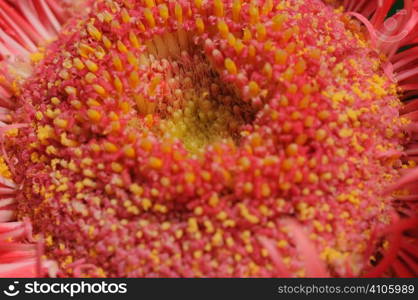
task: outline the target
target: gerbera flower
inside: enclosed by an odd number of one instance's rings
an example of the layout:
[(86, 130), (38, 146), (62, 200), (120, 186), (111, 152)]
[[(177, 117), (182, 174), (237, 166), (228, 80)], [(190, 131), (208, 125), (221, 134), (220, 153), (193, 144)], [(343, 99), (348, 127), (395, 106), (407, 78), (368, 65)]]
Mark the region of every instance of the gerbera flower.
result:
[(243, 0), (122, 0), (68, 1), (39, 0), (13, 1), (0, 0), (0, 54), (2, 58), (0, 84), (0, 137), (2, 150), (0, 160), (0, 276), (98, 276), (231, 277), (254, 276), (416, 276), (418, 271), (417, 190), (414, 183), (418, 175), (416, 135), (418, 76), (418, 2), (405, 0), (404, 9), (386, 18), (395, 1)]

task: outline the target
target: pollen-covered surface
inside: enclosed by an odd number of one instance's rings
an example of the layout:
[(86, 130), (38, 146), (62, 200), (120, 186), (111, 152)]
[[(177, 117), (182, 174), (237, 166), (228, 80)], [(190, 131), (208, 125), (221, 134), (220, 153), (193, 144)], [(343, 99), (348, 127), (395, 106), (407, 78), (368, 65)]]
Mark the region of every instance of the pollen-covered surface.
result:
[(384, 75), (378, 54), (374, 52), (354, 21), (318, 0), (261, 1), (221, 0), (167, 1), (97, 0), (89, 16), (75, 26), (67, 28), (49, 48), (30, 79), (22, 86), (17, 100), (21, 106), (13, 116), (14, 122), (31, 124), (10, 135), (6, 143), (6, 152), (14, 170), (14, 179), (20, 186), (18, 217), (30, 217), (38, 237), (44, 239), (46, 256), (59, 262), (62, 276), (225, 276), (347, 276), (359, 274), (368, 266), (373, 249), (379, 246), (373, 236), (390, 222), (390, 197), (382, 196), (381, 191), (399, 175), (403, 120), (398, 117), (399, 104), (396, 88)]

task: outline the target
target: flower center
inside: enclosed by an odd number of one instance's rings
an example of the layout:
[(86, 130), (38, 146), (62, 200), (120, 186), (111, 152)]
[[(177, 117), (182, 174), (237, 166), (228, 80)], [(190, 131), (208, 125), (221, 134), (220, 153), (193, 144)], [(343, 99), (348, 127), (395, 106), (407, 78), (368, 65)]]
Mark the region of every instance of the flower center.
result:
[(147, 71), (151, 74), (146, 98), (142, 95), (134, 95), (140, 117), (145, 117), (145, 122), (149, 130), (163, 137), (180, 139), (187, 150), (193, 154), (202, 154), (207, 146), (215, 143), (226, 142), (238, 143), (240, 139), (240, 131), (243, 125), (251, 123), (254, 116), (253, 110), (249, 104), (240, 99), (237, 88), (223, 81), (206, 56), (202, 46), (193, 44), (192, 35), (182, 32), (176, 33), (168, 33), (162, 36), (157, 36), (146, 43), (147, 50), (143, 57), (146, 61)]

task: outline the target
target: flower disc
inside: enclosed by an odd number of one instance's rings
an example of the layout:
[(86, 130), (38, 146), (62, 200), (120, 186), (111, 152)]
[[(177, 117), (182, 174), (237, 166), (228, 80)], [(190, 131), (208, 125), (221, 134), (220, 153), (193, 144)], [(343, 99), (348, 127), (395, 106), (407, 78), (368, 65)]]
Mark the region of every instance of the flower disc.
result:
[(49, 47), (28, 80), (20, 86), (17, 111), (13, 115), (13, 123), (26, 125), (9, 131), (5, 147), (14, 181), (20, 184), (18, 218), (30, 217), (38, 239), (45, 239), (45, 256), (57, 261), (63, 276), (348, 276), (361, 274), (370, 264), (370, 257), (381, 245), (375, 235), (391, 222), (391, 198), (381, 192), (399, 176), (405, 119), (399, 117), (400, 104), (396, 86), (384, 72), (382, 57), (370, 47), (369, 39), (360, 26), (340, 10), (334, 9), (318, 0), (266, 1), (217, 0), (173, 1), (98, 0), (93, 3), (89, 15), (67, 26)]

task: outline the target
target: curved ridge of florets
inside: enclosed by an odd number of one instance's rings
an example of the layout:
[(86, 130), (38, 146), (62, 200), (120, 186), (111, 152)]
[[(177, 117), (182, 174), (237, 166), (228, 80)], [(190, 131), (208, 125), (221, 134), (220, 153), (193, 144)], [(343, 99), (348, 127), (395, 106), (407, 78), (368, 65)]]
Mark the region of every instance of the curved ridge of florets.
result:
[(373, 51), (358, 25), (339, 10), (335, 10), (318, 1), (264, 1), (261, 6), (241, 1), (114, 1), (95, 1), (90, 15), (63, 33), (46, 51), (46, 55), (23, 86), (17, 100), (20, 106), (13, 115), (13, 123), (30, 125), (9, 131), (6, 151), (12, 162), (14, 180), (22, 186), (17, 215), (31, 217), (35, 232), (44, 234), (47, 257), (58, 260), (63, 275), (88, 276), (349, 276), (361, 274), (369, 265), (370, 256), (380, 244), (375, 235), (391, 223), (392, 197), (381, 192), (399, 177), (404, 129), (409, 120), (399, 117), (400, 104), (396, 86), (384, 72), (380, 56)]
[[(345, 9), (365, 24), (373, 44), (377, 48), (386, 61), (384, 66), (385, 72), (398, 86), (400, 97), (404, 104), (400, 111), (402, 118), (409, 119), (409, 124), (404, 130), (408, 137), (404, 143), (405, 150), (401, 159), (410, 166), (402, 172), (402, 177), (387, 189), (386, 193), (392, 192), (394, 198), (393, 205), (400, 215), (393, 217), (393, 223), (381, 233), (382, 237), (387, 234), (389, 241), (381, 254), (383, 258), (366, 276), (376, 276), (387, 273), (392, 276), (413, 277), (418, 273), (418, 259), (416, 250), (417, 236), (417, 199), (415, 186), (417, 181), (416, 154), (416, 115), (418, 88), (417, 82), (418, 76), (417, 62), (418, 14), (418, 1), (404, 0), (402, 8), (396, 0), (380, 1), (357, 1), (345, 0), (343, 4)], [(390, 10), (393, 15), (387, 16)]]

